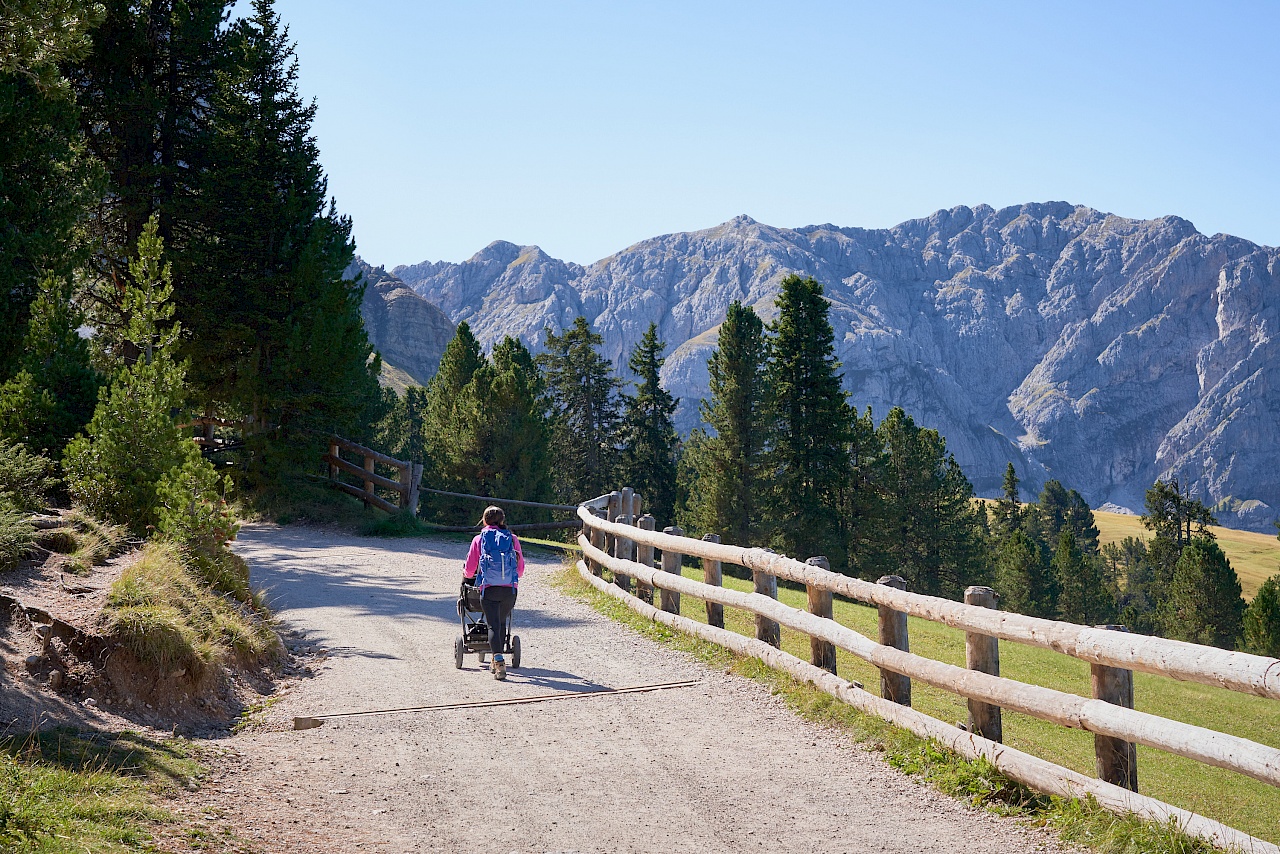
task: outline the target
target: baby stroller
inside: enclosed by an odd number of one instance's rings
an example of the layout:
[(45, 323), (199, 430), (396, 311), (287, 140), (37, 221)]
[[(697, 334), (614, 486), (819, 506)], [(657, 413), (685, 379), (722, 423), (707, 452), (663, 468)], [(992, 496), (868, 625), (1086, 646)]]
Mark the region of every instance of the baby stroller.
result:
[[(491, 651), (488, 637), (489, 629), (484, 617), (479, 587), (464, 582), (461, 586), (457, 609), (461, 622), (462, 634), (455, 638), (454, 651), (456, 669), (462, 669), (465, 653), (476, 653), (481, 664), (485, 663), (486, 657)], [(521, 644), (519, 636), (511, 634), (513, 620), (508, 622), (508, 630), (506, 644), (509, 654), (508, 666), (513, 669), (519, 669), (521, 658)]]

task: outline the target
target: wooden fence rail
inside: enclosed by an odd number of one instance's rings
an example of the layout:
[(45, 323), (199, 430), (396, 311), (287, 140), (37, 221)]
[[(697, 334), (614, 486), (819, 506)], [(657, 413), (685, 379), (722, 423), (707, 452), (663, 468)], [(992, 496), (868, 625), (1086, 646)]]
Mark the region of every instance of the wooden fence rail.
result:
[[(1105, 806), (1162, 821), (1173, 818), (1189, 833), (1250, 852), (1280, 854), (1280, 848), (1186, 811), (1137, 795), (1135, 744), (1142, 744), (1280, 786), (1280, 750), (1235, 736), (1133, 710), (1131, 672), (1137, 670), (1272, 698), (1280, 698), (1280, 660), (1115, 631), (1113, 627), (1093, 628), (999, 612), (988, 588), (970, 588), (964, 604), (907, 592), (898, 577), (888, 577), (875, 584), (831, 572), (820, 558), (804, 563), (765, 550), (737, 547), (636, 527), (615, 510), (622, 502), (604, 495), (578, 507), (584, 530), (578, 539), (585, 558), (578, 570), (593, 584), (654, 619), (750, 652), (854, 704), (921, 734), (940, 739), (967, 756), (987, 756), (1009, 776), (1043, 792), (1095, 797)], [(1000, 745), (1002, 708), (1095, 734), (1099, 781)], [(1094, 699), (1000, 677), (997, 643), (1002, 639), (1054, 650), (1092, 664)], [(967, 635), (967, 668), (942, 663), (909, 652), (905, 620), (908, 614), (961, 629)], [(911, 678), (962, 696), (971, 703), (968, 732), (910, 710)], [(754, 642), (723, 629), (723, 620), (700, 624), (677, 615), (681, 593), (706, 601), (709, 615), (727, 605), (756, 615), (757, 637)], [(825, 597), (834, 593), (880, 608), (880, 643), (832, 620)], [(831, 648), (844, 650), (882, 669), (882, 698), (874, 698), (835, 676)], [(800, 631), (813, 639), (811, 665), (779, 651), (777, 625)], [(810, 613), (782, 604), (775, 597), (778, 577), (807, 585)], [(720, 587), (719, 567), (724, 562), (752, 569), (755, 593)], [(679, 575), (679, 555), (702, 557), (704, 582)], [(635, 543), (663, 551), (662, 569), (633, 559)], [(661, 591), (662, 610), (627, 593), (632, 578), (644, 589)], [(609, 569), (619, 583), (604, 586), (599, 570)]]

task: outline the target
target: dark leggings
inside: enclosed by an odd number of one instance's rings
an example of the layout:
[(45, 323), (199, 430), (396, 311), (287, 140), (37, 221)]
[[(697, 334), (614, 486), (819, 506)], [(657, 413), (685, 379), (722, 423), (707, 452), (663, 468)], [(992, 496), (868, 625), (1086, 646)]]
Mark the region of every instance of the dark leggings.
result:
[(517, 588), (505, 586), (490, 586), (485, 589), (482, 598), (482, 607), (489, 630), (489, 642), (491, 651), (496, 655), (505, 655), (508, 625), (516, 600)]

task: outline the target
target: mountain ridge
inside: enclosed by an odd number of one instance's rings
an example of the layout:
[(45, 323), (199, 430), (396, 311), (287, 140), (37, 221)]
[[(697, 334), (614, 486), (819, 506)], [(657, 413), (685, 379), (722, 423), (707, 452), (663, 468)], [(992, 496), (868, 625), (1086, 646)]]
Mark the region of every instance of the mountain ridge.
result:
[(618, 366), (653, 320), (670, 352), (663, 379), (682, 401), (677, 423), (684, 432), (697, 424), (697, 402), (707, 391), (706, 361), (729, 301), (742, 300), (771, 320), (780, 279), (790, 273), (813, 276), (825, 286), (847, 391), (858, 409), (870, 405), (877, 418), (900, 404), (921, 423), (939, 430), (981, 494), (995, 494), (1006, 462), (1013, 460), (1030, 492), (1052, 476), (1081, 491), (1091, 503), (1141, 509), (1144, 489), (1157, 477), (1179, 476), (1205, 503), (1222, 505), (1224, 522), (1262, 530), (1280, 508), (1280, 488), (1260, 472), (1276, 463), (1279, 358), (1274, 341), (1280, 251), (1228, 235), (1205, 236), (1181, 216), (1135, 220), (1062, 201), (1002, 207), (959, 206), (880, 230), (823, 224), (781, 229), (742, 215), (709, 229), (651, 237), (585, 267), (550, 257), (538, 247), (495, 241), (466, 261), (398, 266), (391, 272), (457, 322), (466, 319), (484, 346), (512, 333), (537, 349), (546, 326), (558, 331), (582, 313), (605, 338), (604, 353)]

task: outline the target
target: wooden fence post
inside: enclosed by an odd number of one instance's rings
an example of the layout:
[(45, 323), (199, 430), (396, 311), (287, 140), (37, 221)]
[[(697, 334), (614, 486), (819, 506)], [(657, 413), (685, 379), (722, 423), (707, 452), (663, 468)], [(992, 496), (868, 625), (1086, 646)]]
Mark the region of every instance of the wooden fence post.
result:
[[(757, 614), (755, 618), (756, 628), (756, 638), (777, 648), (781, 646), (780, 627), (776, 621)], [(764, 595), (777, 600), (777, 577), (759, 570), (753, 570), (753, 576), (754, 592)], [(771, 548), (763, 551), (772, 552)]]
[[(966, 665), (970, 669), (998, 676), (1000, 672), (998, 638), (966, 631)], [(993, 741), (1002, 743), (1002, 720), (1000, 707), (970, 699), (967, 702), (969, 712), (968, 731)], [(972, 586), (966, 589), (964, 599), (966, 604), (990, 608), (997, 608), (997, 595), (993, 589), (985, 586)]]
[[(1136, 744), (1116, 738), (1094, 734), (1096, 775), (1104, 781), (1138, 792)], [(1094, 698), (1130, 709), (1134, 708), (1133, 677), (1132, 670), (1091, 663), (1092, 694)], [(1098, 628), (1127, 632), (1127, 627), (1120, 625), (1105, 625)]]
[(412, 482), (413, 464), (410, 462), (398, 471), (398, 478), (401, 485), (401, 489), (398, 499), (398, 506), (402, 509), (409, 509), (409, 499), (412, 488)]
[[(630, 526), (634, 521), (631, 515), (631, 510), (634, 493), (632, 487), (624, 487), (621, 492), (619, 506), (619, 513), (615, 523)], [(633, 556), (633, 541), (623, 536), (618, 536), (615, 540), (614, 558), (630, 561)], [(627, 592), (631, 592), (631, 579), (627, 575), (615, 573), (615, 584)]]
[[(366, 472), (374, 473), (375, 461), (373, 456), (365, 455), (363, 461), (363, 467)], [(364, 491), (371, 495), (375, 494), (375, 489), (373, 481), (366, 478), (364, 481)], [(365, 506), (369, 506), (369, 503), (366, 499)]]
[[(337, 443), (331, 439), (329, 445), (329, 454), (331, 458), (339, 458), (340, 454), (340, 449)], [(329, 480), (333, 481), (337, 479), (339, 470), (337, 466), (331, 462), (328, 467), (328, 472)]]
[[(621, 508), (621, 492), (615, 490), (610, 492), (606, 508), (606, 513), (605, 517), (607, 521), (612, 523), (617, 521), (618, 517), (623, 512)], [(616, 537), (611, 533), (605, 535), (604, 549), (608, 555), (614, 555), (616, 551)]]
[[(824, 619), (833, 619), (833, 596), (830, 590), (808, 585), (807, 590), (809, 612)], [(833, 674), (837, 673), (836, 649), (832, 643), (811, 637), (811, 661), (813, 665), (825, 669)], [(830, 571), (830, 561), (824, 556), (815, 556), (806, 560), (806, 564), (818, 567)]]
[[(909, 652), (909, 644), (907, 614), (882, 605), (878, 607), (879, 627), (879, 644)], [(911, 706), (911, 681), (909, 677), (884, 669), (880, 669), (881, 696), (885, 699), (903, 706)], [(907, 586), (905, 579), (896, 575), (880, 577), (878, 584), (905, 591)]]
[(410, 487), (408, 499), (408, 506), (415, 518), (417, 518), (420, 500), (420, 487), (423, 474), (424, 463), (410, 462), (411, 474)]
[[(637, 543), (637, 554), (636, 561), (647, 568), (653, 569), (654, 565), (654, 546), (643, 543)], [(653, 587), (637, 580), (637, 596), (648, 604), (652, 604), (653, 598)], [(653, 516), (646, 514), (637, 518), (636, 527), (648, 531), (654, 531), (656, 522)]]
[[(593, 528), (590, 531), (590, 540), (593, 546), (598, 549), (604, 551), (606, 550), (606, 534), (601, 530)], [(597, 576), (601, 576), (603, 567), (598, 561), (590, 561), (589, 566), (593, 574)], [(592, 508), (591, 511), (593, 515), (603, 519), (607, 518), (607, 509), (602, 509)]]
[[(683, 554), (666, 549), (662, 549), (662, 571), (681, 576), (681, 570)], [(660, 589), (660, 605), (662, 611), (679, 615), (680, 611), (680, 596), (678, 592)], [(684, 536), (684, 532), (680, 527), (670, 526), (663, 529), (663, 534), (679, 537)]]
[[(722, 586), (722, 565), (720, 561), (703, 558), (704, 583), (713, 586)], [(708, 624), (715, 627), (724, 628), (724, 609), (721, 603), (705, 602)], [(720, 543), (720, 535), (709, 533), (702, 537), (703, 542)]]

